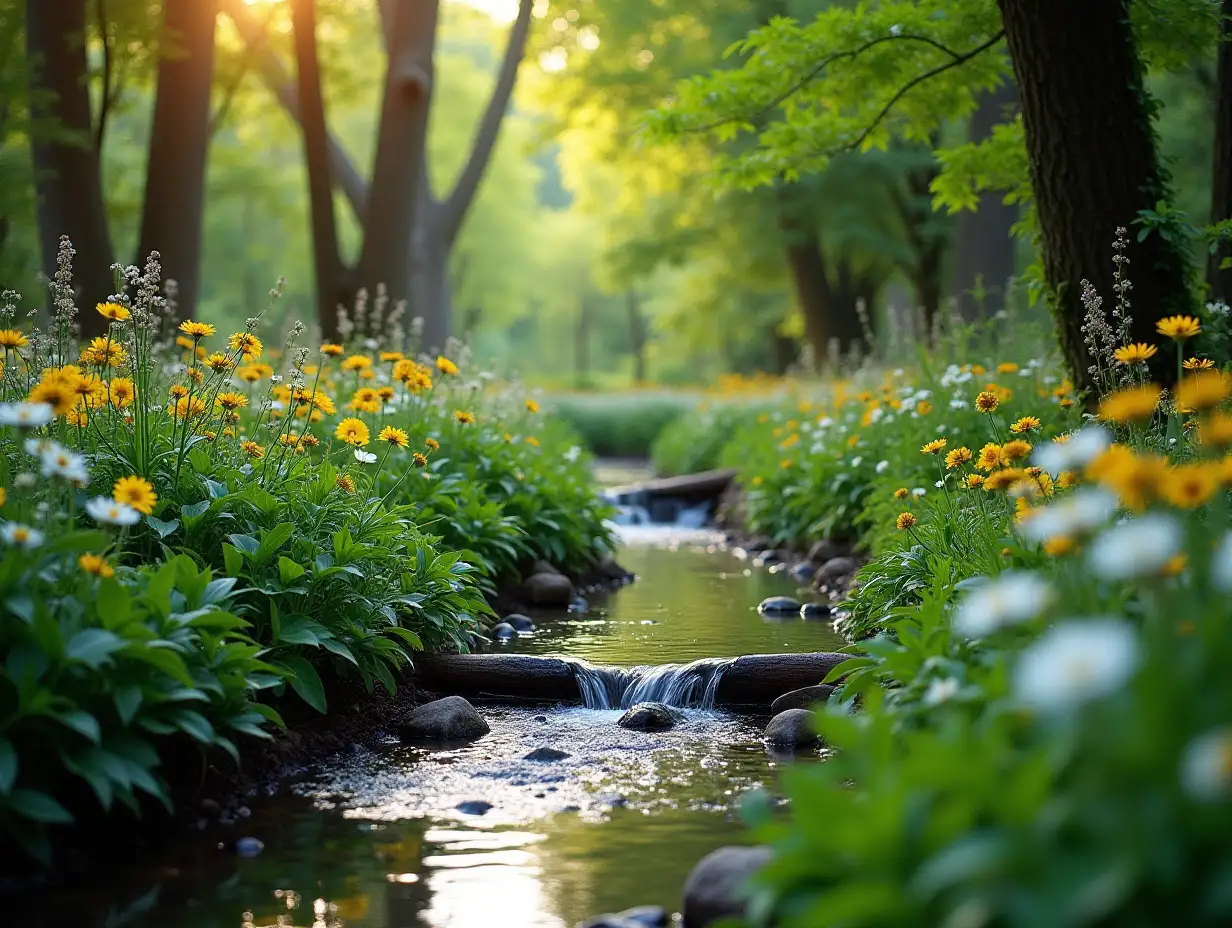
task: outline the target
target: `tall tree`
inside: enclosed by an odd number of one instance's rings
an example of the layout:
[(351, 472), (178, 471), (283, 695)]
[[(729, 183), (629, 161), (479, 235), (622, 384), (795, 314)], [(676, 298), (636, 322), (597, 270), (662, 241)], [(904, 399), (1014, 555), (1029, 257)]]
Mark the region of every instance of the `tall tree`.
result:
[(213, 86), (217, 0), (164, 0), (159, 63), (148, 159), (143, 213), (137, 258), (138, 262), (152, 251), (160, 252), (165, 276), (178, 282), (178, 303), (183, 316), (194, 315), (199, 295), (205, 197), (205, 180), (211, 129), (211, 91)]
[(81, 303), (91, 309), (78, 316), (84, 335), (100, 334), (106, 321), (92, 310), (94, 303), (104, 301), (115, 287), (110, 268), (114, 261), (103, 197), (99, 153), (94, 143), (95, 135), (87, 79), (85, 0), (26, 0), (26, 29), (30, 79), (31, 139), (38, 202), (37, 212), (44, 273), (54, 275), (61, 236), (69, 236), (76, 250), (73, 276), (81, 292)]

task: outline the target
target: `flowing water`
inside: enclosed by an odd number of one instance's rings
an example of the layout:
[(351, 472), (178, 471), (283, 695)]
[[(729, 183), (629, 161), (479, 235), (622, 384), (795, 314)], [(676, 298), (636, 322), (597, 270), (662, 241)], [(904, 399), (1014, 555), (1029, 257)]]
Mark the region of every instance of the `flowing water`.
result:
[[(599, 913), (646, 903), (678, 908), (681, 887), (694, 862), (720, 845), (749, 840), (738, 825), (738, 800), (749, 789), (774, 786), (777, 765), (816, 759), (774, 757), (759, 741), (765, 718), (713, 711), (713, 692), (729, 659), (741, 654), (832, 649), (840, 643), (827, 623), (762, 618), (755, 607), (766, 596), (797, 592), (790, 579), (758, 570), (722, 551), (704, 534), (631, 529), (620, 560), (640, 581), (591, 601), (587, 613), (536, 617), (537, 631), (492, 649), (559, 655), (576, 661), (587, 707), (482, 707), (493, 733), (468, 746), (437, 749), (390, 744), (371, 750), (357, 748), (305, 772), (274, 795), (251, 798), (251, 815), (230, 828), (211, 827), (158, 859), (123, 868), (114, 880), (27, 903), (8, 923), (38, 928), (73, 924), (74, 928), (256, 928), (260, 926), (398, 928), (566, 928)], [(649, 698), (682, 707), (676, 728), (662, 733), (629, 732), (615, 725), (623, 706)], [(263, 852), (244, 858), (233, 850), (238, 837), (259, 839)], [(569, 757), (548, 762), (526, 758), (537, 748), (553, 748)]]

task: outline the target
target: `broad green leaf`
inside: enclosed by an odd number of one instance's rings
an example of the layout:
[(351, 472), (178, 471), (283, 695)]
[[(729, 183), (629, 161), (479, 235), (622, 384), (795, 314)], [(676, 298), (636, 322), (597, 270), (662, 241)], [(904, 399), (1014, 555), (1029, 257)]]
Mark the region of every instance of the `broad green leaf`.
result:
[(84, 663), (96, 669), (106, 661), (110, 655), (124, 647), (126, 643), (113, 632), (104, 629), (88, 628), (79, 632), (68, 641), (65, 651), (69, 660)]
[(151, 516), (147, 516), (146, 521), (158, 534), (160, 539), (165, 538), (173, 533), (179, 528), (181, 524), (179, 520), (164, 521)]
[(244, 557), (240, 550), (231, 544), (223, 543), (224, 568), (228, 574), (234, 577), (238, 576), (242, 571), (243, 567)]
[(97, 745), (101, 740), (101, 730), (97, 719), (89, 713), (82, 710), (73, 710), (56, 714), (56, 718), (64, 724), (81, 734)]
[(16, 750), (8, 739), (0, 737), (0, 794), (6, 794), (11, 790), (19, 768), (19, 762)]
[(292, 655), (283, 659), (283, 665), (295, 675), (288, 681), (294, 690), (303, 700), (323, 714), (327, 707), (326, 699), (320, 678), (315, 668), (305, 659), (297, 655)]
[(280, 556), (278, 561), (280, 581), (284, 584), (288, 584), (302, 576), (306, 573), (305, 568), (298, 563), (284, 556)]
[(9, 802), (13, 813), (30, 820), (51, 824), (67, 824), (73, 821), (71, 814), (57, 801), (49, 795), (41, 791), (29, 789), (15, 789), (10, 793)]

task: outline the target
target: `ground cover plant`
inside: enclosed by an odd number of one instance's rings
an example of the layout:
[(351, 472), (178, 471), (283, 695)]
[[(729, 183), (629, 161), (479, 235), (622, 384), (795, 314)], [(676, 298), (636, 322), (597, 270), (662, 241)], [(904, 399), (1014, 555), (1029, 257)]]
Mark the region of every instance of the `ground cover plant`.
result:
[[(605, 508), (594, 494), (587, 460), (567, 428), (544, 426), (537, 402), (515, 385), (499, 385), (467, 367), (463, 349), (428, 360), (399, 349), (401, 308), (363, 300), (340, 320), (338, 340), (307, 347), (302, 326), (292, 325), (275, 348), (263, 344), (260, 314), (226, 337), (201, 320), (179, 320), (164, 293), (157, 259), (122, 271), (112, 301), (80, 309), (74, 304), (70, 244), (64, 241), (47, 327), (19, 318), (17, 295), (6, 292), (0, 314), (0, 543), (0, 835), (45, 861), (50, 855), (48, 827), (68, 823), (89, 803), (138, 809), (145, 797), (169, 804), (168, 785), (158, 778), (159, 751), (186, 740), (239, 757), (241, 737), (269, 737), (280, 699), (300, 698), (322, 713), (328, 710), (328, 680), (348, 677), (391, 692), (419, 649), (468, 648), (490, 610), (484, 597), (540, 556), (567, 570), (582, 571), (611, 551)], [(80, 345), (75, 338), (79, 312), (103, 317), (106, 333)]]

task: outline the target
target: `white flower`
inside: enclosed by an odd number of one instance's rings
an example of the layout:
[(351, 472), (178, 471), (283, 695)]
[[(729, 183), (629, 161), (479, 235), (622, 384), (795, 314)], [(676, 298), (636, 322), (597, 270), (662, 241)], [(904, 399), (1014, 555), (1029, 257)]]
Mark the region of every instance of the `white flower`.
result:
[(965, 400), (961, 399), (952, 399), (949, 404), (951, 409), (968, 409), (970, 404)]
[(46, 403), (35, 403), (20, 402), (0, 404), (0, 426), (12, 426), (22, 429), (42, 427), (52, 421), (53, 415), (52, 407)]
[(581, 454), (581, 448), (575, 444), (567, 450), (563, 456), (564, 459), (570, 463), (575, 463), (579, 458)]
[(1215, 587), (1225, 592), (1232, 592), (1232, 532), (1224, 535), (1218, 546), (1212, 559), (1211, 568), (1212, 581)]
[(376, 463), (377, 459), (377, 455), (374, 453), (367, 452), (357, 448), (354, 452), (354, 459), (362, 464)]
[(913, 497), (918, 498), (925, 496), (926, 492), (925, 488), (917, 487), (913, 488), (911, 492)]
[(954, 630), (964, 636), (976, 638), (985, 636), (1005, 626), (1019, 623), (1038, 617), (1054, 599), (1053, 589), (1045, 580), (1032, 573), (1007, 571), (971, 591), (958, 606), (953, 623)]
[(960, 685), (956, 678), (947, 678), (942, 680), (932, 680), (923, 698), (924, 705), (933, 706), (939, 705), (950, 700), (959, 693)]
[(870, 424), (879, 422), (885, 415), (884, 411), (881, 407), (877, 407), (870, 412), (869, 417)]
[(934, 483), (935, 488), (940, 489), (944, 488), (944, 482), (941, 480), (939, 480)]
[(14, 479), (14, 487), (21, 489), (30, 489), (37, 485), (37, 476), (31, 472), (21, 472)]
[(1226, 796), (1232, 788), (1232, 728), (1225, 727), (1208, 732), (1195, 739), (1188, 745), (1181, 761), (1180, 778), (1182, 787), (1192, 798), (1202, 801), (1213, 801)]
[(1083, 535), (1092, 532), (1106, 524), (1115, 514), (1117, 507), (1117, 498), (1112, 494), (1102, 490), (1084, 488), (1067, 497), (1035, 510), (1031, 518), (1019, 524), (1018, 529), (1024, 538), (1037, 543), (1061, 536)]
[(850, 465), (852, 467), (858, 467), (862, 464), (863, 460), (862, 456), (857, 456), (851, 460)]
[(62, 447), (57, 443), (50, 439), (42, 438), (27, 438), (23, 445), (25, 451), (27, 455), (38, 458), (50, 451), (58, 450)]
[(1033, 708), (1048, 711), (1062, 709), (1115, 692), (1130, 678), (1138, 663), (1139, 647), (1133, 628), (1127, 622), (1111, 618), (1068, 621), (1053, 628), (1020, 656), (1014, 680), (1015, 695), (1023, 703)]
[(1028, 377), (1033, 376), (1033, 371), (1028, 368), (1023, 368), (1018, 372), (1020, 377)]
[(101, 496), (91, 499), (86, 505), (86, 512), (93, 519), (101, 524), (121, 526), (129, 526), (137, 523), (140, 519), (140, 513), (126, 504), (120, 503), (109, 497)]
[(875, 472), (880, 475), (887, 471), (890, 465), (889, 460), (881, 460), (875, 467)]
[(1088, 553), (1088, 564), (1096, 575), (1105, 579), (1122, 579), (1158, 573), (1181, 549), (1183, 539), (1181, 526), (1174, 518), (1160, 514), (1148, 514), (1102, 532), (1093, 542)]
[(90, 476), (86, 466), (86, 459), (82, 456), (57, 445), (44, 451), (41, 456), (42, 472), (43, 477), (57, 477), (66, 481), (83, 486), (89, 483)]
[(20, 547), (28, 550), (36, 548), (42, 544), (44, 537), (42, 533), (30, 527), (14, 522), (4, 522), (0, 528), (0, 536), (6, 544), (12, 547)]
[(833, 423), (833, 419), (829, 416), (825, 416), (818, 420), (818, 429), (824, 429), (830, 427)]
[(1228, 305), (1222, 301), (1206, 302), (1206, 310), (1209, 314), (1218, 315), (1225, 315), (1229, 313), (1230, 309)]
[(1107, 430), (1099, 426), (1087, 426), (1071, 435), (1068, 442), (1060, 443), (1054, 442), (1038, 447), (1033, 456), (1034, 463), (1050, 473), (1055, 474), (1068, 470), (1078, 469), (1087, 464), (1101, 453), (1109, 446), (1111, 439)]

